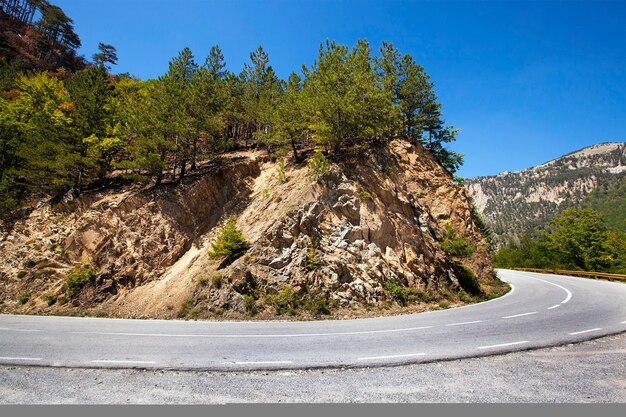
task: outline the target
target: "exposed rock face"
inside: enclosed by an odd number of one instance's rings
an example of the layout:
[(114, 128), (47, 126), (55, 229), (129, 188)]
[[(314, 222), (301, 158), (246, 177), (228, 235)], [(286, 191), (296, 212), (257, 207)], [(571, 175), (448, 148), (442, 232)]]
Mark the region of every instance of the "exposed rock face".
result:
[[(72, 300), (73, 304), (114, 315), (164, 317), (173, 316), (182, 304), (182, 315), (226, 311), (251, 312), (251, 302), (263, 309), (264, 295), (273, 295), (288, 286), (296, 293), (308, 292), (332, 301), (336, 307), (379, 306), (390, 299), (384, 283), (392, 281), (404, 287), (435, 294), (444, 291), (457, 291), (465, 285), (457, 279), (460, 261), (476, 274), (484, 292), (489, 293), (495, 283), (486, 244), (473, 222), (466, 194), (425, 150), (398, 139), (385, 148), (365, 155), (347, 156), (332, 166), (332, 173), (320, 183), (310, 180), (305, 166), (288, 166), (286, 182), (280, 182), (276, 164), (263, 157), (261, 152), (251, 152), (206, 175), (175, 185), (94, 193), (56, 207), (42, 206), (16, 225), (0, 245), (0, 254), (5, 261), (0, 270), (5, 307), (18, 311), (71, 308), (57, 305), (50, 307), (33, 295), (47, 293), (59, 295), (63, 293), (63, 278), (71, 266), (90, 261), (97, 271), (96, 277)], [(224, 267), (205, 255), (222, 222), (232, 215), (252, 245), (245, 256)], [(476, 249), (469, 258), (453, 261), (441, 248), (442, 229), (448, 223)], [(20, 306), (19, 295), (31, 291), (31, 300)]]
[(566, 208), (575, 207), (583, 201), (587, 195), (598, 189), (606, 189), (619, 183), (626, 175), (626, 142), (610, 142), (591, 146), (558, 158), (541, 165), (516, 172), (505, 172), (495, 176), (478, 177), (466, 180), (466, 188), (477, 209), (494, 232), (496, 243), (501, 245), (511, 241), (518, 241), (524, 234), (533, 232), (545, 226), (553, 216), (558, 214)]

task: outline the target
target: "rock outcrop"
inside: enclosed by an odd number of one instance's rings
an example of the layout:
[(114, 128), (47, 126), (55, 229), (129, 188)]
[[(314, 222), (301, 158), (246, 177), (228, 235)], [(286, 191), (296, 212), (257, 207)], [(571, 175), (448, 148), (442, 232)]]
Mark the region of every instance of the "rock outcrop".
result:
[[(281, 303), (291, 307), (290, 314), (299, 314), (297, 300), (317, 305), (319, 310), (368, 312), (408, 297), (412, 305), (447, 299), (455, 303), (502, 292), (504, 287), (494, 278), (488, 249), (471, 217), (471, 209), (464, 189), (455, 185), (443, 168), (422, 148), (397, 139), (384, 148), (362, 154), (346, 155), (331, 165), (331, 173), (318, 183), (310, 178), (305, 165), (287, 165), (284, 175), (278, 175), (279, 165), (259, 151), (243, 152), (184, 182), (153, 187), (138, 185), (89, 193), (52, 207), (44, 203), (15, 225), (0, 241), (0, 287), (5, 311), (56, 311), (70, 313), (77, 311), (127, 317), (193, 317), (230, 316), (279, 311)], [(206, 253), (224, 221), (234, 215), (240, 228), (251, 244), (247, 253), (229, 265), (209, 259)], [(461, 259), (446, 253), (441, 246), (444, 228), (452, 229), (474, 249), (472, 254)], [(67, 297), (66, 275), (81, 264), (91, 264), (95, 274), (75, 296)]]

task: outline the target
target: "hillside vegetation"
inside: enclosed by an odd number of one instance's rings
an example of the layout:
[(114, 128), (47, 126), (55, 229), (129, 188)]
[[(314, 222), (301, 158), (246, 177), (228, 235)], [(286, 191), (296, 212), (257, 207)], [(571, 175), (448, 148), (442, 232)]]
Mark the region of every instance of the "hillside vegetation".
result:
[[(550, 232), (545, 233), (536, 238), (525, 236), (518, 245), (513, 243), (503, 247), (494, 257), (495, 267), (506, 268), (524, 267), (529, 268), (543, 268), (588, 271), (626, 274), (626, 233), (609, 229), (600, 214), (593, 210), (588, 209), (568, 209), (558, 216), (554, 218), (550, 226)], [(624, 215), (622, 206), (622, 218)]]
[(75, 33), (73, 20), (59, 7), (45, 0), (1, 0), (0, 5), (0, 92), (10, 89), (12, 80), (18, 72), (26, 70), (45, 70), (54, 71), (62, 67), (67, 71), (72, 72), (85, 68), (87, 61), (76, 52), (81, 45), (80, 37)]
[(498, 248), (509, 243), (518, 244), (524, 236), (537, 237), (549, 229), (551, 221), (566, 209), (587, 207), (596, 209), (605, 219), (610, 229), (625, 230), (626, 212), (624, 202), (624, 183), (626, 176), (626, 143), (620, 142), (598, 144), (582, 149), (536, 167), (516, 172), (505, 172), (496, 176), (480, 177), (466, 180), (465, 185), (477, 209), (493, 232), (494, 242)]
[(603, 186), (599, 187), (594, 191), (586, 196), (580, 204), (581, 207), (593, 209), (601, 215), (608, 229), (626, 232), (626, 176), (621, 176), (617, 182), (612, 182)]
[(126, 75), (116, 76), (109, 74), (107, 65), (116, 61), (114, 48), (103, 44), (92, 65), (71, 74), (64, 71), (15, 73), (0, 104), (0, 208), (5, 216), (16, 211), (24, 201), (35, 197), (74, 198), (85, 190), (105, 185), (114, 176), (134, 181), (175, 182), (198, 168), (199, 161), (239, 148), (262, 148), (279, 159), (291, 155), (296, 162), (301, 160), (303, 150), (316, 146), (316, 161), (323, 164), (326, 158), (386, 144), (392, 138), (403, 137), (416, 144), (422, 144), (452, 174), (462, 162), (462, 156), (448, 150), (443, 145), (454, 140), (457, 130), (445, 124), (433, 85), (423, 68), (409, 55), (402, 55), (389, 43), (383, 43), (376, 57), (367, 41), (361, 39), (352, 48), (328, 40), (320, 45), (317, 58), (312, 65), (303, 67), (301, 76), (293, 72), (286, 81), (279, 79), (270, 64), (268, 55), (261, 46), (252, 53), (242, 72), (237, 75), (226, 70), (222, 51), (216, 45), (199, 65), (188, 47), (170, 62), (168, 72), (157, 79), (142, 81)]

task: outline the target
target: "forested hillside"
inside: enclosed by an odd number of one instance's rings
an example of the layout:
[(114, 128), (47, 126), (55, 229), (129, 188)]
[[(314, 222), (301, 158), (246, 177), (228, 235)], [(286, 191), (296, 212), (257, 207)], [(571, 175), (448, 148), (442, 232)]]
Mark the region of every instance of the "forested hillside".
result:
[(348, 152), (386, 144), (390, 139), (401, 137), (424, 145), (451, 174), (460, 166), (463, 156), (445, 149), (444, 144), (454, 140), (457, 130), (445, 124), (433, 84), (424, 70), (410, 55), (403, 55), (389, 43), (383, 43), (376, 55), (368, 41), (360, 40), (352, 48), (330, 41), (322, 42), (315, 63), (303, 67), (302, 74), (292, 73), (287, 80), (280, 80), (271, 66), (269, 56), (261, 46), (250, 54), (250, 60), (239, 75), (228, 72), (220, 46), (212, 47), (208, 56), (198, 63), (191, 50), (185, 47), (170, 63), (168, 71), (158, 79), (140, 80), (127, 75), (110, 75), (107, 65), (115, 62), (115, 49), (102, 43), (92, 65), (71, 74), (64, 70), (15, 73), (0, 101), (0, 209), (5, 213), (15, 212), (24, 199), (37, 196), (74, 197), (87, 188), (102, 185), (113, 177), (153, 182), (176, 181), (197, 168), (198, 160), (240, 147), (260, 147), (275, 156), (291, 154), (296, 161), (301, 159), (301, 150), (316, 148), (318, 162)]
[(73, 20), (65, 14), (61, 8), (52, 4), (45, 0), (0, 0), (0, 90), (6, 90), (11, 88), (11, 81), (17, 72), (25, 70), (48, 70), (53, 71), (62, 67), (66, 70), (72, 72), (85, 68), (87, 61), (82, 57), (77, 55), (76, 51), (81, 45), (81, 40), (74, 30)]

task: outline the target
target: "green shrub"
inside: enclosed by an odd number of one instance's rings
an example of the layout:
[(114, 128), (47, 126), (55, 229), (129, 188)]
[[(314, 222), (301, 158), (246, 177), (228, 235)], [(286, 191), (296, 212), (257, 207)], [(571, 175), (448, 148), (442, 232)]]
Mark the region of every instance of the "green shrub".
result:
[(23, 292), (19, 295), (18, 300), (19, 304), (22, 305), (26, 304), (28, 301), (30, 297), (30, 293), (28, 292)]
[(316, 315), (325, 314), (330, 314), (330, 307), (328, 301), (324, 298), (316, 294), (309, 293), (308, 288), (305, 286), (300, 294), (295, 292), (289, 285), (285, 285), (277, 294), (264, 296), (265, 303), (274, 307), (277, 315), (286, 314), (293, 316), (301, 309), (306, 310)]
[(481, 234), (487, 243), (489, 248), (489, 251), (493, 253), (494, 251), (494, 240), (493, 233), (491, 229), (484, 221), (481, 215), (479, 214), (474, 205), (470, 200), (471, 216), (473, 221), (479, 230)]
[(385, 173), (389, 176), (393, 176), (394, 175), (399, 171), (399, 167), (396, 165), (389, 165), (384, 168)]
[(61, 255), (65, 254), (65, 250), (63, 246), (59, 244), (55, 245), (51, 245), (50, 250), (56, 254)]
[(194, 301), (193, 297), (189, 297), (182, 301), (182, 302), (177, 312), (177, 318), (183, 318), (187, 316), (190, 312), (194, 303)]
[(284, 183), (288, 181), (288, 178), (285, 172), (285, 163), (282, 159), (278, 164), (277, 171), (279, 182)]
[(360, 199), (363, 200), (372, 200), (373, 198), (371, 194), (360, 186), (359, 184), (357, 187), (357, 193)]
[(50, 294), (44, 294), (40, 297), (46, 302), (48, 306), (52, 306), (55, 302), (56, 304), (57, 299), (54, 295)]
[(298, 303), (297, 295), (289, 285), (285, 285), (277, 294), (271, 295), (266, 295), (266, 303), (273, 306), (276, 310), (276, 314), (280, 315), (282, 314), (295, 315), (297, 311)]
[(321, 262), (317, 254), (317, 251), (315, 247), (311, 246), (307, 249), (306, 258), (306, 264), (305, 266), (306, 270), (311, 271), (318, 269), (321, 264)]
[(330, 308), (327, 300), (323, 298), (319, 297), (313, 297), (313, 296), (306, 299), (303, 306), (305, 309), (316, 315), (326, 315), (330, 314)]
[(192, 308), (189, 313), (191, 319), (196, 320), (199, 316), (202, 311), (202, 309), (198, 306), (196, 306)]
[(330, 172), (329, 162), (322, 152), (316, 150), (313, 156), (307, 164), (308, 171), (307, 175), (314, 179), (316, 181), (320, 181), (323, 177), (328, 175)]
[(54, 274), (55, 272), (56, 271), (50, 268), (45, 268), (39, 272), (39, 275), (43, 278), (47, 278)]
[(449, 308), (450, 304), (449, 301), (445, 300), (441, 300), (438, 305), (441, 309), (445, 309)]
[(77, 294), (89, 281), (95, 277), (95, 270), (90, 266), (74, 267), (68, 274), (66, 278), (67, 292), (67, 296), (70, 298)]
[(441, 248), (449, 255), (454, 257), (463, 258), (471, 256), (476, 248), (466, 240), (465, 236), (458, 236), (458, 233), (449, 222), (445, 225), (441, 242)]
[(390, 297), (400, 304), (404, 306), (407, 302), (409, 297), (409, 293), (407, 289), (399, 284), (398, 282), (391, 280), (383, 283), (383, 286)]
[(143, 175), (132, 173), (127, 173), (122, 175), (122, 179), (135, 182), (140, 182), (147, 183), (151, 180), (150, 176)]
[(65, 295), (61, 295), (57, 300), (58, 304), (61, 306), (65, 304), (69, 301), (67, 296)]
[(211, 285), (213, 288), (220, 289), (222, 285), (223, 280), (223, 276), (220, 272), (216, 272), (210, 277)]
[(469, 303), (474, 302), (474, 298), (465, 291), (462, 289), (457, 292), (460, 301), (467, 303)]
[(483, 291), (481, 289), (477, 278), (474, 273), (471, 269), (464, 265), (459, 264), (454, 266), (454, 271), (459, 283), (463, 290), (472, 295), (483, 295)]
[(430, 296), (427, 292), (420, 289), (410, 288), (408, 288), (408, 299), (407, 301), (411, 303), (418, 302), (422, 302), (427, 303), (431, 301), (431, 297)]
[(21, 270), (19, 272), (18, 270), (17, 277), (18, 279), (22, 279), (23, 278), (27, 275), (27, 271)]
[(246, 312), (252, 315), (256, 315), (258, 311), (255, 298), (251, 295), (247, 295), (243, 295), (244, 301), (244, 305)]
[(236, 226), (236, 219), (233, 217), (228, 220), (226, 224), (222, 229), (216, 241), (212, 243), (212, 250), (209, 249), (208, 256), (213, 259), (224, 258), (227, 263), (231, 263), (243, 254), (251, 246), (245, 238), (241, 231), (238, 230)]

